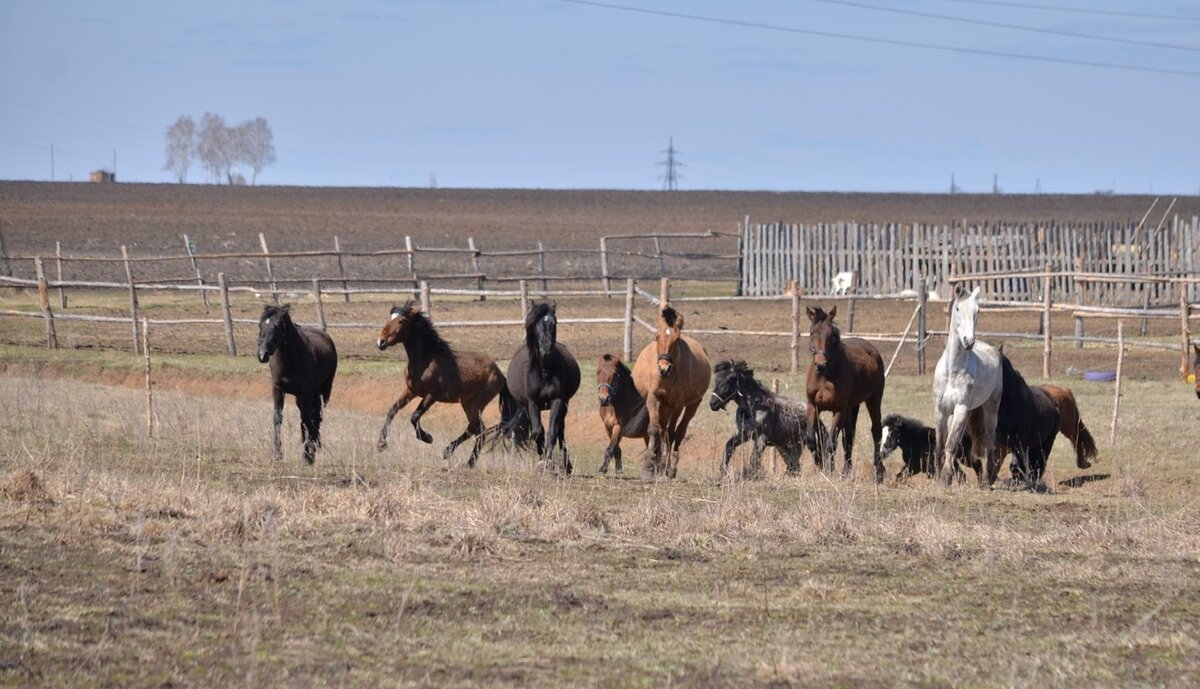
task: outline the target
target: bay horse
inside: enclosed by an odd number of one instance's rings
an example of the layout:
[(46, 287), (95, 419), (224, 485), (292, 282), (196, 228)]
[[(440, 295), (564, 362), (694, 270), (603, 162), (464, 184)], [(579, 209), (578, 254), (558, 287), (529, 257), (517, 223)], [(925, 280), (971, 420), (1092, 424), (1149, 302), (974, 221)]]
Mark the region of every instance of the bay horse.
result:
[(282, 459), (280, 434), (285, 394), (293, 394), (301, 416), (301, 434), (304, 447), (304, 459), (309, 465), (314, 463), (316, 450), (320, 445), (320, 429), (324, 406), (329, 401), (337, 366), (337, 353), (332, 339), (322, 330), (295, 325), (290, 316), (290, 304), (279, 306), (265, 305), (260, 316), (257, 357), (261, 363), (269, 363), (272, 380), (272, 394), (274, 405), (273, 428), (273, 451), (275, 459)]
[(946, 346), (935, 369), (933, 388), (936, 440), (936, 456), (947, 485), (951, 482), (958, 468), (958, 461), (955, 454), (965, 434), (970, 436), (973, 456), (977, 457), (982, 453), (986, 459), (986, 475), (978, 462), (973, 465), (981, 486), (988, 487), (995, 483), (999, 465), (996, 447), (998, 417), (1004, 385), (1000, 355), (995, 349), (975, 337), (979, 311), (978, 297), (981, 290), (977, 287), (967, 295), (959, 285), (950, 308), (951, 314)]
[(630, 369), (617, 357), (607, 353), (597, 358), (597, 378), (598, 410), (609, 441), (604, 454), (603, 461), (598, 471), (602, 474), (606, 474), (611, 460), (615, 460), (615, 474), (623, 473), (622, 455), (620, 444), (621, 438), (640, 438), (648, 444), (648, 415), (645, 399), (638, 393)]
[(378, 450), (386, 449), (388, 429), (396, 414), (413, 399), (419, 398), (420, 402), (410, 418), (417, 438), (425, 443), (432, 443), (433, 437), (421, 427), (420, 419), (435, 402), (460, 403), (467, 418), (467, 429), (444, 449), (443, 457), (447, 459), (461, 443), (475, 435), (475, 440), (468, 462), (468, 467), (474, 467), (482, 444), (482, 430), (481, 411), (499, 394), (502, 422), (508, 421), (520, 410), (507, 390), (505, 378), (494, 361), (484, 354), (475, 352), (457, 352), (444, 340), (416, 301), (410, 300), (401, 306), (393, 306), (377, 340), (377, 348), (382, 351), (396, 344), (403, 344), (408, 360), (402, 392), (387, 414), (378, 439)]
[(1050, 395), (1040, 388), (1031, 388), (1004, 353), (999, 353), (1002, 372), (1002, 393), (999, 407), (995, 434), (997, 443), (1000, 447), (997, 454), (1001, 459), (1008, 450), (1014, 454), (1011, 467), (1014, 478), (1032, 486), (1039, 482), (1044, 474), (1048, 458), (1060, 428), (1060, 415), (1057, 407)]
[[(917, 420), (894, 413), (884, 417), (882, 424), (881, 456), (884, 460), (899, 448), (901, 452), (903, 464), (896, 476), (897, 480), (920, 473), (924, 473), (932, 478), (936, 475), (939, 463), (936, 451), (936, 430)], [(978, 460), (972, 457), (970, 435), (963, 435), (961, 443), (955, 452), (955, 459), (977, 469)]]
[[(885, 383), (884, 366), (880, 353), (871, 343), (859, 338), (842, 339), (838, 328), (834, 323), (837, 311), (836, 305), (827, 313), (819, 307), (807, 307), (810, 324), (810, 351), (812, 358), (807, 376), (807, 417), (809, 444), (820, 452), (825, 466), (832, 470), (838, 437), (841, 436), (844, 454), (843, 475), (848, 475), (852, 467), (853, 444), (860, 405), (865, 404), (871, 420), (875, 482), (882, 482), (884, 472), (880, 454), (881, 426), (881, 406)], [(829, 437), (824, 447), (818, 447), (816, 436), (819, 414), (826, 411), (832, 412)]]
[(1059, 432), (1071, 442), (1076, 454), (1076, 466), (1081, 469), (1091, 468), (1091, 461), (1096, 458), (1098, 451), (1094, 438), (1082, 421), (1074, 394), (1069, 388), (1051, 384), (1037, 386), (1052, 399), (1059, 412), (1060, 418)]
[(677, 471), (679, 449), (686, 435), (687, 428), (706, 392), (711, 378), (709, 359), (704, 347), (697, 341), (683, 333), (684, 317), (669, 305), (664, 305), (660, 311), (654, 340), (639, 353), (633, 372), (637, 391), (646, 399), (649, 443), (643, 459), (643, 478), (652, 478), (658, 473), (674, 479)]
[[(516, 438), (519, 446), (522, 438), (534, 438), (539, 456), (543, 458), (551, 469), (557, 471), (560, 466), (566, 474), (571, 474), (572, 468), (565, 440), (565, 420), (570, 400), (578, 390), (581, 380), (580, 370), (576, 359), (564, 345), (557, 342), (557, 327), (556, 308), (553, 303), (534, 303), (525, 319), (526, 340), (514, 353), (507, 370), (507, 392), (524, 413), (514, 415), (513, 421), (502, 426), (504, 435)], [(543, 427), (541, 416), (542, 410), (549, 410), (548, 433)], [(561, 451), (561, 461), (556, 461), (554, 457), (556, 449)]]
[[(732, 454), (737, 447), (749, 441), (754, 442), (748, 474), (757, 477), (762, 475), (761, 457), (766, 447), (775, 447), (783, 458), (789, 474), (798, 474), (800, 470), (800, 458), (808, 439), (807, 406), (805, 402), (776, 394), (764, 386), (754, 376), (754, 370), (743, 360), (726, 360), (716, 363), (714, 388), (710, 395), (709, 406), (712, 411), (722, 411), (731, 400), (735, 402), (735, 434), (726, 441), (721, 469), (721, 479), (726, 476)], [(824, 428), (818, 430), (819, 442), (823, 442), (825, 437)], [(816, 452), (813, 452), (814, 462), (820, 467)]]

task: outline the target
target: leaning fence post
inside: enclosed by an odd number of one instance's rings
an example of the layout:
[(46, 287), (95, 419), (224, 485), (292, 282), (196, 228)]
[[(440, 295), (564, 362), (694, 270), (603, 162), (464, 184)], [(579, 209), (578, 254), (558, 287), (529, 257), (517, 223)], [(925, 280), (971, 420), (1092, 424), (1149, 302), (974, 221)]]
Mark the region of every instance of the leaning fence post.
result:
[(1051, 312), (1052, 302), (1052, 294), (1051, 290), (1052, 282), (1049, 265), (1047, 264), (1043, 284), (1043, 316), (1042, 314), (1044, 347), (1043, 356), (1043, 378), (1050, 378), (1052, 346)]
[(610, 295), (610, 284), (607, 247), (607, 237), (602, 237), (599, 239), (600, 253), (600, 258), (602, 281), (602, 287), (606, 297)]
[(471, 252), (471, 265), (476, 277), (477, 288), (480, 292), (478, 296), (479, 301), (486, 301), (486, 296), (484, 293), (484, 279), (480, 270), (479, 261), (480, 253), (477, 248), (473, 237), (468, 237), (468, 247)]
[(277, 305), (279, 302), (279, 296), (270, 257), (268, 246), (264, 234), (260, 232), (259, 235), (260, 243), (264, 257), (265, 266), (273, 300)]
[(797, 284), (793, 283), (791, 298), (791, 313), (790, 372), (794, 374), (798, 373), (800, 364), (800, 303), (799, 288)]
[(38, 285), (39, 302), (47, 330), (47, 346), (51, 349), (58, 349), (58, 344), (56, 330), (52, 311), (50, 306), (47, 282), (41, 257), (35, 257), (35, 266)]
[[(1084, 345), (1085, 329), (1084, 320), (1081, 313), (1077, 312), (1075, 315), (1075, 327), (1076, 349), (1083, 349)], [(1082, 289), (1076, 289), (1076, 304), (1080, 307), (1083, 303)]]
[(625, 301), (624, 332), (623, 335), (623, 360), (627, 362), (630, 361), (632, 354), (632, 335), (634, 319), (635, 280), (632, 278), (627, 278)]
[(350, 296), (346, 279), (342, 253), (341, 254), (340, 240), (338, 236), (334, 234), (334, 247), (339, 274), (342, 286), (344, 300), (345, 304), (350, 302)]
[(542, 289), (542, 297), (548, 296), (548, 286), (546, 278), (546, 259), (544, 246), (543, 242), (538, 241), (539, 261), (539, 269), (541, 277)]
[[(55, 241), (56, 267), (56, 280), (59, 284), (63, 281), (63, 261), (60, 241)], [(64, 289), (60, 284), (57, 290), (58, 295), (59, 307), (65, 310), (67, 307), (67, 300)]]
[(523, 279), (519, 281), (521, 318), (524, 319), (528, 315), (530, 308), (528, 289), (528, 281)]
[(154, 420), (152, 384), (152, 371), (151, 356), (149, 346), (149, 322), (147, 318), (141, 318), (141, 339), (145, 360), (146, 419), (146, 430), (147, 438), (153, 438), (154, 432)]
[(670, 278), (662, 276), (660, 284), (660, 305), (659, 303), (660, 310), (669, 305), (670, 295)]
[(428, 281), (420, 281), (419, 286), (421, 307), (426, 316), (431, 316), (431, 291)]
[(315, 301), (317, 319), (319, 328), (324, 332), (327, 328), (326, 319), (325, 315), (320, 278), (314, 278), (312, 281), (313, 293)]
[(232, 357), (236, 357), (236, 343), (234, 337), (232, 318), (228, 288), (224, 272), (218, 274), (218, 286), (223, 316), (227, 350), (228, 355)]
[(1186, 282), (1180, 282), (1179, 287), (1180, 321), (1181, 333), (1181, 366), (1180, 370), (1181, 376), (1186, 379), (1188, 373), (1190, 334), (1188, 319), (1189, 312), (1188, 289)]
[(190, 260), (194, 273), (195, 273), (202, 297), (203, 302), (207, 309), (210, 305), (208, 293), (204, 288), (204, 283), (201, 271), (198, 266), (198, 262), (196, 258), (196, 248), (193, 242), (191, 242), (187, 234), (182, 234), (183, 238)]
[(1115, 445), (1117, 430), (1123, 368), (1124, 349), (1123, 332), (1123, 321), (1118, 318), (1118, 332), (1117, 336), (1118, 346), (1118, 356), (1116, 370), (1115, 387), (1112, 417), (1110, 427), (1110, 445)]
[(138, 325), (139, 317), (139, 305), (130, 262), (127, 247), (122, 244), (121, 249), (127, 281), (129, 295), (133, 342), (133, 352), (135, 355), (139, 353), (139, 329)]
[(918, 328), (915, 346), (917, 357), (917, 363), (918, 375), (925, 375), (926, 369), (927, 314), (928, 298), (928, 289), (927, 282), (923, 277), (918, 286)]
[(0, 257), (3, 261), (4, 268), (3, 266), (4, 275), (10, 277), (12, 276), (12, 272), (10, 256), (2, 225), (0, 225)]

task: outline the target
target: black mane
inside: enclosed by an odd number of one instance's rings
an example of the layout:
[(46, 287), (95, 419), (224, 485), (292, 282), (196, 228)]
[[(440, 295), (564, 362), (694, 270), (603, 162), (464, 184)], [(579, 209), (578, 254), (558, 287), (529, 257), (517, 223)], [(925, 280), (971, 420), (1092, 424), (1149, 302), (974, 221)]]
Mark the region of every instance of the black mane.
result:
[(409, 300), (402, 306), (393, 306), (390, 313), (392, 316), (398, 314), (411, 320), (412, 334), (413, 339), (422, 341), (432, 352), (454, 355), (454, 349), (447, 341), (442, 338), (428, 316), (421, 310), (420, 303), (415, 300)]
[(668, 327), (676, 327), (676, 323), (678, 318), (678, 313), (672, 306), (666, 306), (661, 311), (661, 316)]
[(892, 413), (883, 419), (882, 425), (891, 427), (903, 433), (918, 433), (924, 431), (928, 428), (920, 421), (896, 413)]

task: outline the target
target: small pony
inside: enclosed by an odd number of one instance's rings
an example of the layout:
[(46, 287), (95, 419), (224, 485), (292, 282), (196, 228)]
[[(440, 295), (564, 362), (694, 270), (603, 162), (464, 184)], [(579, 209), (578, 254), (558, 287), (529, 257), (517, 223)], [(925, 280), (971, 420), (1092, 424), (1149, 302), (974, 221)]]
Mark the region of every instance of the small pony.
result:
[(621, 438), (640, 438), (648, 444), (648, 414), (645, 400), (637, 391), (630, 369), (617, 357), (610, 354), (605, 354), (597, 358), (597, 387), (599, 415), (605, 427), (609, 443), (604, 453), (603, 462), (598, 471), (602, 474), (606, 474), (611, 460), (615, 460), (615, 474), (623, 473), (622, 455), (620, 444)]
[[(884, 418), (881, 445), (881, 457), (885, 459), (898, 449), (902, 452), (903, 465), (896, 476), (897, 480), (923, 472), (932, 478), (936, 475), (939, 465), (936, 449), (936, 432), (934, 428), (926, 426), (917, 420), (894, 413)], [(971, 440), (969, 435), (964, 434), (959, 446), (955, 451), (955, 457), (957, 461), (976, 468), (979, 461), (971, 456)]]
[(316, 450), (320, 445), (320, 430), (324, 405), (328, 404), (337, 367), (337, 353), (333, 341), (325, 332), (313, 328), (296, 326), (290, 316), (290, 304), (281, 306), (265, 305), (260, 316), (257, 358), (262, 363), (269, 363), (272, 379), (272, 393), (274, 404), (273, 429), (273, 450), (275, 459), (282, 459), (280, 432), (285, 394), (293, 394), (301, 416), (301, 428), (305, 462), (314, 464)]
[[(738, 446), (748, 441), (754, 441), (748, 475), (754, 477), (762, 476), (761, 457), (766, 447), (776, 447), (783, 458), (789, 474), (797, 474), (800, 470), (800, 458), (808, 438), (807, 407), (804, 401), (795, 400), (776, 394), (761, 384), (754, 376), (754, 371), (745, 361), (725, 360), (716, 364), (714, 389), (710, 394), (710, 410), (722, 411), (731, 400), (736, 404), (735, 421), (736, 433), (726, 441), (721, 469), (722, 480), (726, 475), (732, 454)], [(824, 443), (827, 432), (822, 424), (817, 433), (818, 443)], [(813, 452), (814, 463), (820, 468), (817, 452)]]

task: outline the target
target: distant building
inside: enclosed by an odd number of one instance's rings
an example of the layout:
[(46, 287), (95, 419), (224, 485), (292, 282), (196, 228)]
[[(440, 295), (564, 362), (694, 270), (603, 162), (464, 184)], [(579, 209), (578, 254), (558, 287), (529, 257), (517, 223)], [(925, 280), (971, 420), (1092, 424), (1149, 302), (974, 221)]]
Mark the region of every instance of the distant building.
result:
[(93, 183), (116, 183), (116, 173), (105, 170), (95, 170), (90, 173), (90, 181)]

